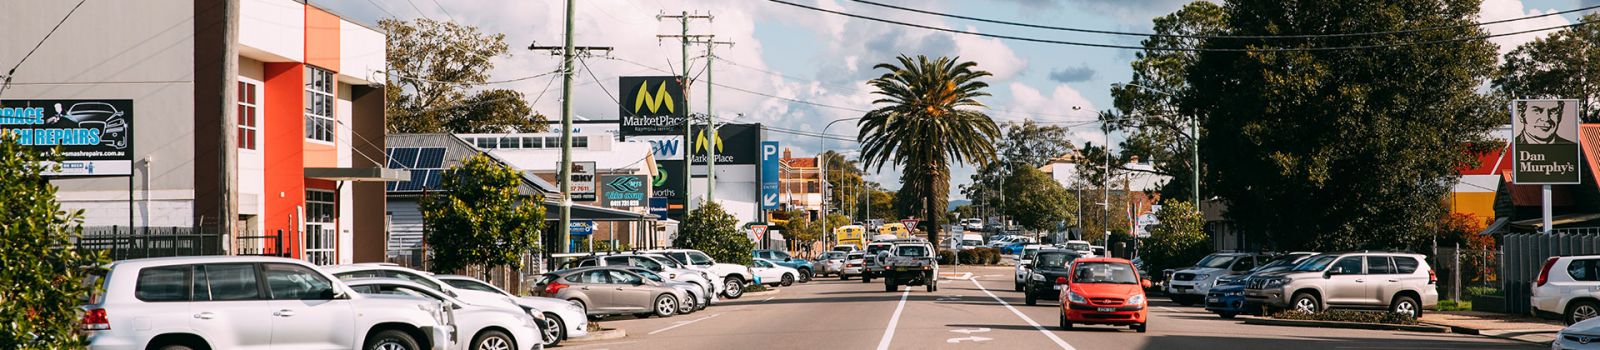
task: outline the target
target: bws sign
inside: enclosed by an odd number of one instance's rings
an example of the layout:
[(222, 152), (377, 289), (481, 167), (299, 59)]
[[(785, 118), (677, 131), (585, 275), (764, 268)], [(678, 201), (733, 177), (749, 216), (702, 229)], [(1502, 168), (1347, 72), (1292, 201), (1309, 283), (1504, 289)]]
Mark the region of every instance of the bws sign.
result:
[(683, 85), (678, 76), (653, 76), (651, 77), (620, 77), (619, 84), (620, 134), (624, 136), (641, 135), (682, 135), (685, 121), (687, 103)]

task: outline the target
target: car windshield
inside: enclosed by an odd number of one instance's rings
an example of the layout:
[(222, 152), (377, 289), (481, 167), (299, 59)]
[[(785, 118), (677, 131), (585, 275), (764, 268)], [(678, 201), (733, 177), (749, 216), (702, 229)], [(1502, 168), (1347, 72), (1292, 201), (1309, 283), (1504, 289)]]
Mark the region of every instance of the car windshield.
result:
[(1321, 271), (1327, 268), (1338, 256), (1327, 255), (1329, 256), (1318, 256), (1306, 259), (1294, 267), (1293, 271), (1302, 272), (1308, 272)]
[(859, 253), (848, 254), (847, 260), (859, 260), (864, 258), (864, 255)]
[(1211, 255), (1202, 259), (1196, 266), (1206, 268), (1227, 268), (1238, 257), (1234, 256), (1215, 255)]
[(927, 256), (927, 249), (922, 246), (911, 245), (909, 246), (901, 246), (896, 248), (896, 255), (906, 257), (923, 257)]
[(1073, 281), (1079, 283), (1099, 283), (1122, 284), (1139, 284), (1138, 280), (1132, 266), (1124, 263), (1096, 262), (1090, 262), (1088, 263), (1080, 263), (1074, 268), (1073, 275)]
[(1086, 243), (1067, 243), (1066, 246), (1069, 249), (1080, 251), (1086, 251), (1090, 250), (1090, 245)]
[(1057, 268), (1065, 268), (1067, 263), (1070, 263), (1077, 255), (1060, 252), (1047, 252), (1045, 253), (1038, 253), (1034, 262), (1034, 266), (1040, 268), (1048, 267)]
[(820, 260), (839, 259), (845, 258), (843, 252), (831, 251), (830, 252), (826, 252), (822, 254), (819, 258)]
[(649, 258), (659, 263), (664, 264), (670, 267), (675, 268), (682, 268), (683, 266), (673, 259), (668, 258), (659, 256), (646, 256)]
[(1258, 271), (1281, 267), (1291, 267), (1295, 265), (1296, 260), (1298, 257), (1293, 256), (1289, 256), (1275, 260), (1265, 265), (1256, 268), (1255, 270)]
[(773, 251), (771, 254), (774, 260), (775, 259), (788, 259), (792, 258), (792, 256), (784, 252), (780, 251)]
[(893, 246), (887, 245), (869, 245), (866, 251), (870, 254), (875, 254), (881, 251), (886, 250)]
[(692, 265), (710, 265), (714, 264), (713, 260), (704, 254), (699, 252), (691, 252), (686, 255)]

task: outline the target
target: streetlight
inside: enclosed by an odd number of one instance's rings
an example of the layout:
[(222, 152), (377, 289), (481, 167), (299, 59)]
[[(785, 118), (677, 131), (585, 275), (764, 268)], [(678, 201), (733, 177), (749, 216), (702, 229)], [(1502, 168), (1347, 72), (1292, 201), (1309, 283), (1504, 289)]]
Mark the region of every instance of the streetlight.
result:
[[(1200, 178), (1200, 168), (1198, 150), (1198, 119), (1196, 115), (1191, 118), (1191, 128), (1190, 132), (1192, 151), (1192, 198), (1197, 208), (1200, 204), (1199, 188)], [(1166, 90), (1132, 83), (1113, 83), (1111, 88), (1118, 89), (1125, 87), (1138, 87), (1153, 92), (1171, 97), (1176, 97), (1176, 94)]]
[(827, 130), (836, 123), (849, 120), (859, 120), (863, 118), (859, 117), (853, 117), (851, 118), (844, 118), (835, 120), (827, 124), (818, 135), (819, 142), (818, 159), (818, 163), (821, 181), (822, 199), (822, 210), (819, 216), (822, 221), (823, 234), (831, 236), (831, 230), (827, 219), (828, 211), (828, 198), (829, 190), (826, 163), (826, 159), (822, 156), (826, 149), (826, 142)]

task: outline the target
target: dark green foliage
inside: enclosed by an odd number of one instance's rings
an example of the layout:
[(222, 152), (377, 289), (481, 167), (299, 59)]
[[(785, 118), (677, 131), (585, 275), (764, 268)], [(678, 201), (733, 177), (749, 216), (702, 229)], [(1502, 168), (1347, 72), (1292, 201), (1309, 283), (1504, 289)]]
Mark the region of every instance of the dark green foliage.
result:
[(501, 267), (521, 268), (522, 256), (538, 248), (540, 233), (544, 226), (545, 212), (541, 196), (520, 194), (518, 190), (522, 180), (519, 172), (497, 162), (482, 154), (478, 154), (443, 172), (440, 192), (429, 193), (419, 202), (425, 225), (425, 239), (431, 255), (429, 270), (439, 273), (449, 273), (468, 266)]
[(1330, 310), (1314, 313), (1308, 313), (1290, 310), (1277, 313), (1269, 316), (1273, 318), (1295, 320), (1328, 321), (1407, 325), (1414, 325), (1418, 324), (1415, 318), (1408, 314), (1378, 311)]
[(1213, 251), (1209, 236), (1203, 231), (1204, 219), (1191, 203), (1184, 201), (1177, 201), (1168, 199), (1156, 214), (1160, 224), (1150, 228), (1150, 236), (1141, 240), (1140, 255), (1151, 274), (1157, 274), (1166, 269), (1181, 268), (1192, 266)]
[(473, 89), (487, 81), (494, 67), (490, 58), (510, 54), (503, 34), (486, 34), (471, 26), (423, 18), (410, 21), (383, 18), (378, 25), (388, 34), (387, 53), (389, 74), (385, 90), (389, 131), (404, 133), (468, 133), (537, 132), (545, 129), (545, 117), (532, 111), (521, 92), (505, 89)]
[(747, 235), (736, 227), (738, 220), (728, 213), (717, 202), (701, 203), (701, 204), (689, 213), (679, 227), (679, 231), (673, 243), (673, 247), (700, 250), (720, 263), (747, 265), (753, 260), (752, 253), (755, 245)]
[(102, 253), (78, 251), (71, 241), (82, 233), (82, 210), (64, 212), (56, 200), (57, 189), (39, 174), (46, 169), (33, 149), (19, 145), (12, 134), (0, 132), (0, 253), (0, 298), (0, 349), (64, 349), (85, 347), (85, 340), (78, 332), (80, 319), (78, 306), (85, 303), (100, 286), (85, 283), (88, 271), (108, 262)]
[(1074, 215), (1072, 211), (1077, 203), (1075, 195), (1069, 192), (1049, 175), (1033, 167), (1021, 167), (1014, 169), (1004, 185), (1007, 200), (1004, 203), (1004, 212), (1025, 228), (1037, 231), (1053, 230), (1059, 223), (1071, 221)]
[[(1520, 46), (1506, 55), (1498, 75), (1493, 80), (1494, 87), (1502, 97), (1515, 98), (1577, 98), (1582, 105), (1579, 109), (1582, 122), (1591, 123), (1600, 122), (1600, 79), (1593, 78), (1600, 75), (1600, 60), (1595, 59), (1600, 41), (1600, 27), (1586, 25), (1561, 30)], [(1600, 14), (1590, 13), (1581, 18), (1579, 22), (1591, 22), (1600, 20)]]

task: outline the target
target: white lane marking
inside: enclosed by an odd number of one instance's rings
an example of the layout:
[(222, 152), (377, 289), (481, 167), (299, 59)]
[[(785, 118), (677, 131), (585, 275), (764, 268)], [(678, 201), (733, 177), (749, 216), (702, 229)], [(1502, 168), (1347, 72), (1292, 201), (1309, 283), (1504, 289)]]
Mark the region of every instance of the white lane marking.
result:
[(715, 314), (705, 317), (693, 320), (676, 322), (676, 324), (654, 331), (648, 333), (648, 335), (653, 335), (683, 326), (691, 324), (708, 319), (719, 316), (720, 314)]
[(969, 335), (973, 333), (977, 333), (988, 332), (992, 330), (989, 328), (983, 328), (979, 328), (969, 329), (960, 329), (950, 330), (950, 332), (962, 333)]
[(954, 344), (959, 343), (963, 341), (969, 341), (974, 343), (992, 340), (991, 338), (973, 336), (958, 338), (951, 338), (947, 339), (947, 343)]
[(1182, 311), (1175, 309), (1163, 306), (1158, 306), (1156, 307), (1160, 309), (1167, 312), (1180, 313), (1182, 313)]
[(762, 301), (762, 302), (766, 302), (774, 299), (776, 297), (770, 297), (763, 300)]
[(1005, 307), (1027, 323), (1045, 335), (1064, 350), (1076, 350), (1076, 349), (1050, 331), (1046, 329), (1036, 322), (1022, 313), (1018, 310), (988, 290), (979, 283), (977, 279), (973, 279), (972, 282), (981, 290), (996, 301), (1000, 303)]
[(888, 350), (896, 328), (898, 320), (901, 315), (910, 291), (910, 287), (904, 287), (901, 298), (888, 324), (884, 334), (881, 339), (877, 347), (878, 350)]

